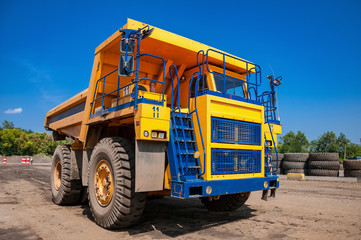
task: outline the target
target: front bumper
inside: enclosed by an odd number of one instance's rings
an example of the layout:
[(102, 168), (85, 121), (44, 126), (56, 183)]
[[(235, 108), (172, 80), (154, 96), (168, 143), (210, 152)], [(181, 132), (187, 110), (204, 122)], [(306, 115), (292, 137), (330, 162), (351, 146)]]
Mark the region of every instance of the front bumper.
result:
[(229, 194), (247, 192), (274, 189), (279, 187), (279, 178), (276, 174), (271, 176), (262, 177), (254, 178), (238, 179), (226, 180), (217, 180), (207, 181), (201, 180), (184, 182), (172, 181), (171, 184), (171, 195), (174, 197), (183, 199), (190, 198), (201, 197), (205, 197)]

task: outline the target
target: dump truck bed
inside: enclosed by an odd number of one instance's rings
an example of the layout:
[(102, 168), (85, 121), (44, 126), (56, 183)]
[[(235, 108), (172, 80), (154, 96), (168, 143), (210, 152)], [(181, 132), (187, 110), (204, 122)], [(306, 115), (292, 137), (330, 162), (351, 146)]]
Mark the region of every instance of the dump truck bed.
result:
[(85, 105), (88, 89), (86, 89), (59, 105), (49, 111), (46, 115), (44, 126), (47, 130), (55, 130), (61, 133), (75, 138), (79, 138), (82, 122), (84, 118), (84, 113)]
[[(88, 119), (91, 114), (91, 106), (94, 95), (98, 90), (96, 89), (102, 86), (97, 85), (97, 80), (118, 68), (120, 53), (119, 49), (122, 32), (118, 31), (111, 36), (96, 48), (93, 69), (88, 89), (85, 90), (54, 108), (47, 113), (44, 126), (47, 130), (52, 130), (59, 133), (79, 140), (84, 143), (87, 135), (88, 124), (96, 122), (102, 121), (102, 118), (92, 119)], [(150, 26), (154, 31), (146, 40), (142, 41), (141, 48), (141, 52), (162, 57), (166, 61), (165, 72), (163, 72), (160, 64), (153, 59), (146, 59), (140, 63), (145, 77), (156, 79), (161, 79), (163, 74), (168, 75), (168, 69), (172, 64), (176, 65), (180, 68), (180, 72), (197, 67), (197, 54), (201, 49), (205, 52), (212, 47), (192, 40), (164, 30)], [(243, 75), (253, 64), (242, 59), (226, 53), (227, 58), (225, 62), (227, 69)], [(223, 52), (219, 50), (215, 50), (209, 57), (208, 62), (215, 66), (223, 67), (224, 57)], [(128, 19), (127, 24), (122, 27), (122, 29), (136, 29), (144, 27), (148, 25), (131, 19)], [(111, 116), (119, 118), (124, 113), (118, 114), (113, 112)], [(117, 81), (115, 73), (112, 81), (115, 85)], [(202, 57), (200, 53), (199, 62), (202, 63)], [(95, 103), (92, 107), (97, 107)], [(107, 115), (107, 120), (111, 117)], [(168, 80), (168, 89), (170, 84)], [(127, 110), (127, 114), (131, 113)]]

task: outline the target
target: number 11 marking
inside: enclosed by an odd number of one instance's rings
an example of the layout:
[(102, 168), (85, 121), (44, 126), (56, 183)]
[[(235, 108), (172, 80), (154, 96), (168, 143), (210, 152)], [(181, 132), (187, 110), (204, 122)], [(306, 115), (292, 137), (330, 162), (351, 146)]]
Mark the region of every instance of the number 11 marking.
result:
[(155, 118), (156, 114), (156, 110), (157, 112), (157, 118), (159, 118), (159, 107), (155, 107), (155, 106), (151, 109), (153, 109), (153, 118)]

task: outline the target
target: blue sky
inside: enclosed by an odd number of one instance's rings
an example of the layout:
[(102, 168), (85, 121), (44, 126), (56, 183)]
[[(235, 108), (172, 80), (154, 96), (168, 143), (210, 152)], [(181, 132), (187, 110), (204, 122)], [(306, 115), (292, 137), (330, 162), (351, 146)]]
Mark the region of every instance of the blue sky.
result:
[(309, 140), (315, 139), (326, 131), (343, 132), (353, 143), (360, 143), (361, 131), (361, 1), (232, 1), (226, 0), (218, 1), (124, 1), (30, 1), (0, 0), (0, 67), (2, 87), (0, 89), (0, 121), (6, 120), (14, 122), (16, 126), (37, 131), (43, 131), (44, 117), (47, 111), (79, 92), (88, 87), (93, 59), (94, 49), (109, 36), (125, 24), (127, 17), (153, 25), (228, 52), (261, 65), (264, 77), (271, 73), (269, 65), (273, 68), (275, 75), (283, 75), (283, 84), (278, 88), (279, 108), (284, 134), (291, 130), (304, 132)]

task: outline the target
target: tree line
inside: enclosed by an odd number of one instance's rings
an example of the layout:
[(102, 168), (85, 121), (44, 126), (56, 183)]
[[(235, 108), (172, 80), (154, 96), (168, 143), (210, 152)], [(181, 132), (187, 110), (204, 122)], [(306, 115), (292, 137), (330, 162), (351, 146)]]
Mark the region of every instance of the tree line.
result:
[(341, 159), (347, 158), (351, 158), (357, 156), (361, 156), (361, 145), (356, 144), (347, 139), (346, 135), (342, 133), (338, 136), (333, 132), (329, 131), (323, 134), (316, 139), (309, 142), (304, 133), (300, 131), (296, 132), (291, 131), (284, 135), (285, 136), (280, 137), (280, 141), (278, 145), (278, 151), (281, 153), (289, 153), (291, 152), (296, 153), (319, 152), (338, 152)]
[(52, 155), (56, 147), (60, 144), (66, 143), (66, 141), (60, 141), (54, 142), (51, 135), (44, 132), (43, 133), (35, 132), (30, 130), (26, 130), (21, 128), (16, 128), (13, 123), (5, 120), (0, 128), (0, 155), (6, 156), (19, 155), (28, 155), (32, 156), (40, 154)]
[[(53, 141), (52, 136), (44, 132), (40, 133), (15, 127), (13, 123), (5, 120), (0, 128), (0, 155), (4, 155), (8, 156), (15, 155), (31, 155), (31, 156), (39, 154), (52, 155), (56, 147), (61, 144), (67, 144), (71, 141)], [(338, 152), (341, 159), (344, 158), (348, 158), (356, 156), (361, 156), (361, 145), (351, 143), (351, 141), (342, 133), (338, 136), (332, 131), (325, 133), (316, 139), (309, 142), (304, 133), (300, 131), (296, 133), (291, 131), (281, 137), (278, 146), (278, 151), (281, 153), (287, 153), (291, 152), (295, 153), (316, 152)]]

